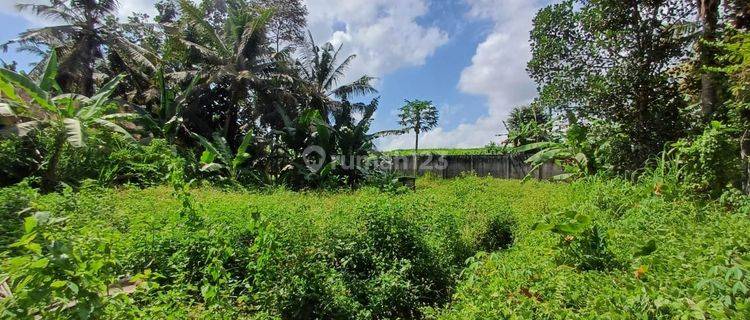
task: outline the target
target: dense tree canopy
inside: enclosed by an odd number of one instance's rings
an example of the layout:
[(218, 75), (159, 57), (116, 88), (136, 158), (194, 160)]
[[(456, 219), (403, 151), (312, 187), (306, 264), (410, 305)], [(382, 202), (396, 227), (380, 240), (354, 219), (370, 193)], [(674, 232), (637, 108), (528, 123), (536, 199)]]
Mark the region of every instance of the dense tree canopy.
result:
[(695, 13), (694, 7), (682, 0), (654, 1), (598, 1), (582, 1), (579, 6), (570, 1), (544, 8), (535, 19), (531, 38), (533, 57), (528, 66), (530, 74), (540, 84), (540, 104), (561, 111), (571, 111), (582, 118), (591, 117), (620, 123), (627, 132), (632, 147), (629, 151), (632, 163), (628, 167), (635, 169), (651, 156), (663, 150), (666, 144), (683, 136), (686, 125), (680, 112), (687, 106), (679, 91), (678, 82), (668, 73), (679, 61), (686, 58), (688, 38), (675, 36), (675, 29)]

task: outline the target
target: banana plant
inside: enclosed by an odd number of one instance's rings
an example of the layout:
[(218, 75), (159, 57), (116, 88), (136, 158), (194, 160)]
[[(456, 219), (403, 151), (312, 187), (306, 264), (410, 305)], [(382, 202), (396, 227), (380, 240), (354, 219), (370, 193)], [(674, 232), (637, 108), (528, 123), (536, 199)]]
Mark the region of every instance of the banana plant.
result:
[(142, 108), (136, 108), (136, 109), (153, 133), (165, 139), (171, 143), (175, 141), (183, 123), (183, 111), (187, 98), (192, 94), (197, 83), (200, 78), (196, 75), (183, 91), (178, 91), (169, 87), (164, 75), (163, 67), (157, 73), (156, 85), (159, 93), (159, 99), (157, 109), (152, 113)]
[[(277, 104), (276, 108), (284, 123), (284, 127), (279, 130), (273, 130), (283, 145), (279, 150), (283, 151), (286, 164), (281, 171), (291, 179), (293, 184), (299, 186), (303, 184), (312, 185), (325, 180), (331, 173), (337, 162), (331, 160), (331, 155), (335, 154), (335, 141), (334, 130), (323, 118), (317, 109), (307, 109), (293, 119)], [(316, 160), (309, 157), (319, 156), (320, 168), (311, 168), (305, 161), (304, 151), (310, 146), (317, 146), (323, 154), (307, 155), (308, 160)]]
[(248, 149), (252, 142), (254, 137), (252, 132), (246, 134), (235, 153), (231, 150), (225, 138), (216, 131), (212, 136), (213, 142), (198, 134), (190, 132), (190, 135), (200, 143), (205, 148), (200, 158), (201, 166), (201, 171), (209, 173), (217, 173), (227, 174), (232, 181), (237, 181), (241, 174), (243, 166), (251, 158)]
[(565, 173), (552, 177), (556, 180), (566, 180), (580, 177), (594, 172), (591, 160), (592, 149), (586, 140), (586, 128), (577, 124), (572, 124), (566, 133), (565, 138), (561, 141), (550, 141), (530, 143), (514, 148), (514, 153), (524, 153), (532, 151), (537, 151), (524, 162), (533, 166), (525, 178), (529, 178), (545, 164), (553, 162), (561, 166), (565, 169)]
[(111, 131), (132, 139), (127, 130), (116, 123), (120, 120), (133, 120), (138, 116), (130, 113), (110, 113), (115, 104), (110, 97), (124, 76), (117, 76), (103, 86), (91, 97), (74, 94), (66, 94), (54, 95), (61, 90), (55, 79), (57, 72), (57, 58), (53, 50), (46, 62), (43, 75), (36, 79), (32, 79), (26, 74), (0, 68), (0, 116), (7, 125), (3, 127), (4, 132), (24, 137), (31, 132), (50, 127), (55, 136), (54, 142), (43, 178), (43, 187), (54, 188), (57, 184), (57, 171), (60, 158), (66, 145), (78, 148), (85, 146), (87, 131), (95, 129)]

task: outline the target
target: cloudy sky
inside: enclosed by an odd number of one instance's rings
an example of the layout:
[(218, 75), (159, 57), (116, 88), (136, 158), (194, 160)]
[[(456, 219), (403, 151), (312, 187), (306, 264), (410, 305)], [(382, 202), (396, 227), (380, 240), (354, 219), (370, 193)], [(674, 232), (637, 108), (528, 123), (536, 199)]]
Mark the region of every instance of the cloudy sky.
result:
[[(377, 85), (381, 102), (372, 130), (392, 129), (397, 127), (397, 111), (405, 99), (431, 100), (441, 111), (440, 126), (420, 139), (420, 145), (426, 147), (477, 147), (502, 138), (496, 136), (504, 131), (502, 122), (512, 107), (529, 102), (535, 96), (535, 85), (525, 72), (525, 66), (530, 56), (528, 38), (532, 19), (538, 9), (547, 4), (548, 0), (305, 0), (309, 11), (308, 26), (318, 42), (330, 41), (344, 46), (345, 50), (358, 56), (348, 74), (351, 79), (366, 74), (379, 78)], [(14, 0), (0, 0), (0, 41), (5, 42), (27, 28), (55, 23), (17, 12), (13, 7)], [(120, 15), (124, 17), (134, 11), (154, 14), (153, 0), (120, 0)], [(405, 135), (383, 139), (377, 144), (384, 150), (412, 147), (413, 136)], [(0, 54), (0, 58), (6, 61), (18, 61), (21, 66), (34, 62), (35, 57), (10, 51)]]

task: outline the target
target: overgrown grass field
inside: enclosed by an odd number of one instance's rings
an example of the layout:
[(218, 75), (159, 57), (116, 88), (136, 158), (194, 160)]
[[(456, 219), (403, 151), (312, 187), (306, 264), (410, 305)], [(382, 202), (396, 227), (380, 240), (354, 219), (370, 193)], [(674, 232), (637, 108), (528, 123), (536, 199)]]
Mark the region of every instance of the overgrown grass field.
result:
[[(457, 319), (516, 318), (520, 319), (623, 318), (747, 318), (750, 314), (747, 291), (750, 230), (746, 204), (729, 199), (707, 203), (676, 199), (649, 185), (635, 185), (617, 180), (586, 179), (569, 184), (510, 181), (469, 176), (454, 180), (419, 179), (417, 192), (384, 192), (368, 188), (347, 192), (235, 191), (206, 187), (192, 189), (189, 196), (173, 197), (173, 188), (123, 189), (84, 188), (81, 192), (42, 195), (21, 186), (2, 189), (4, 245), (35, 232), (36, 236), (25, 245), (16, 243), (5, 253), (2, 274), (9, 274), (13, 284), (33, 276), (29, 296), (17, 296), (13, 303), (0, 303), (3, 314), (21, 317), (19, 304), (39, 304), (38, 314), (75, 316), (75, 312), (101, 312), (108, 318), (254, 318), (335, 319), (430, 318)], [(62, 243), (70, 247), (69, 262), (60, 262), (61, 256), (43, 257), (29, 243), (53, 247)], [(25, 206), (50, 213), (46, 224), (20, 220), (13, 212)], [(107, 285), (127, 276), (138, 286), (133, 294), (105, 294)], [(67, 311), (51, 312), (41, 300), (69, 302)], [(83, 289), (100, 293), (96, 303), (84, 303)]]

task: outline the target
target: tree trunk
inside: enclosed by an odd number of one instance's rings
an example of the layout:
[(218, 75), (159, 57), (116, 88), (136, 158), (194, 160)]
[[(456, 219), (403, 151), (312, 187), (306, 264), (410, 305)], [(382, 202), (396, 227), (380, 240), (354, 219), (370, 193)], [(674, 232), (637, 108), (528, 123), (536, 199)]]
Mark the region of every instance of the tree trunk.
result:
[(715, 66), (716, 51), (708, 44), (716, 40), (719, 11), (719, 0), (699, 0), (699, 13), (703, 26), (703, 33), (699, 47), (701, 68), (703, 68), (701, 76), (701, 108), (704, 121), (710, 122), (714, 113), (720, 102), (719, 101), (717, 79), (715, 72), (705, 70), (705, 68)]
[(747, 157), (750, 157), (750, 137), (747, 135), (750, 135), (750, 129), (746, 129), (743, 134), (740, 140), (741, 154), (741, 160), (743, 172), (743, 179), (742, 184), (743, 190), (746, 194), (750, 195), (750, 159)]
[(730, 4), (730, 8), (731, 12), (730, 14), (734, 27), (738, 29), (745, 30), (750, 29), (750, 0), (733, 0), (729, 2)]
[(66, 55), (58, 54), (62, 58), (59, 64), (56, 80), (63, 90), (64, 93), (76, 93), (91, 97), (94, 93), (94, 69), (93, 64), (97, 55), (98, 45), (95, 40), (90, 37), (85, 37), (78, 42), (71, 52)]
[(42, 189), (47, 192), (52, 191), (57, 187), (59, 181), (57, 171), (64, 146), (66, 138), (64, 130), (63, 132), (58, 133), (55, 139), (55, 142), (51, 156), (49, 160), (48, 165), (42, 177)]
[(246, 90), (243, 84), (235, 81), (230, 87), (231, 95), (231, 104), (228, 109), (225, 120), (225, 128), (227, 143), (233, 151), (240, 147), (236, 137), (239, 135), (239, 125), (238, 121), (239, 117), (239, 105), (244, 98), (244, 90)]
[(419, 167), (418, 160), (419, 137), (419, 130), (415, 130), (415, 149), (413, 158), (414, 162), (414, 177), (416, 178), (418, 174)]

